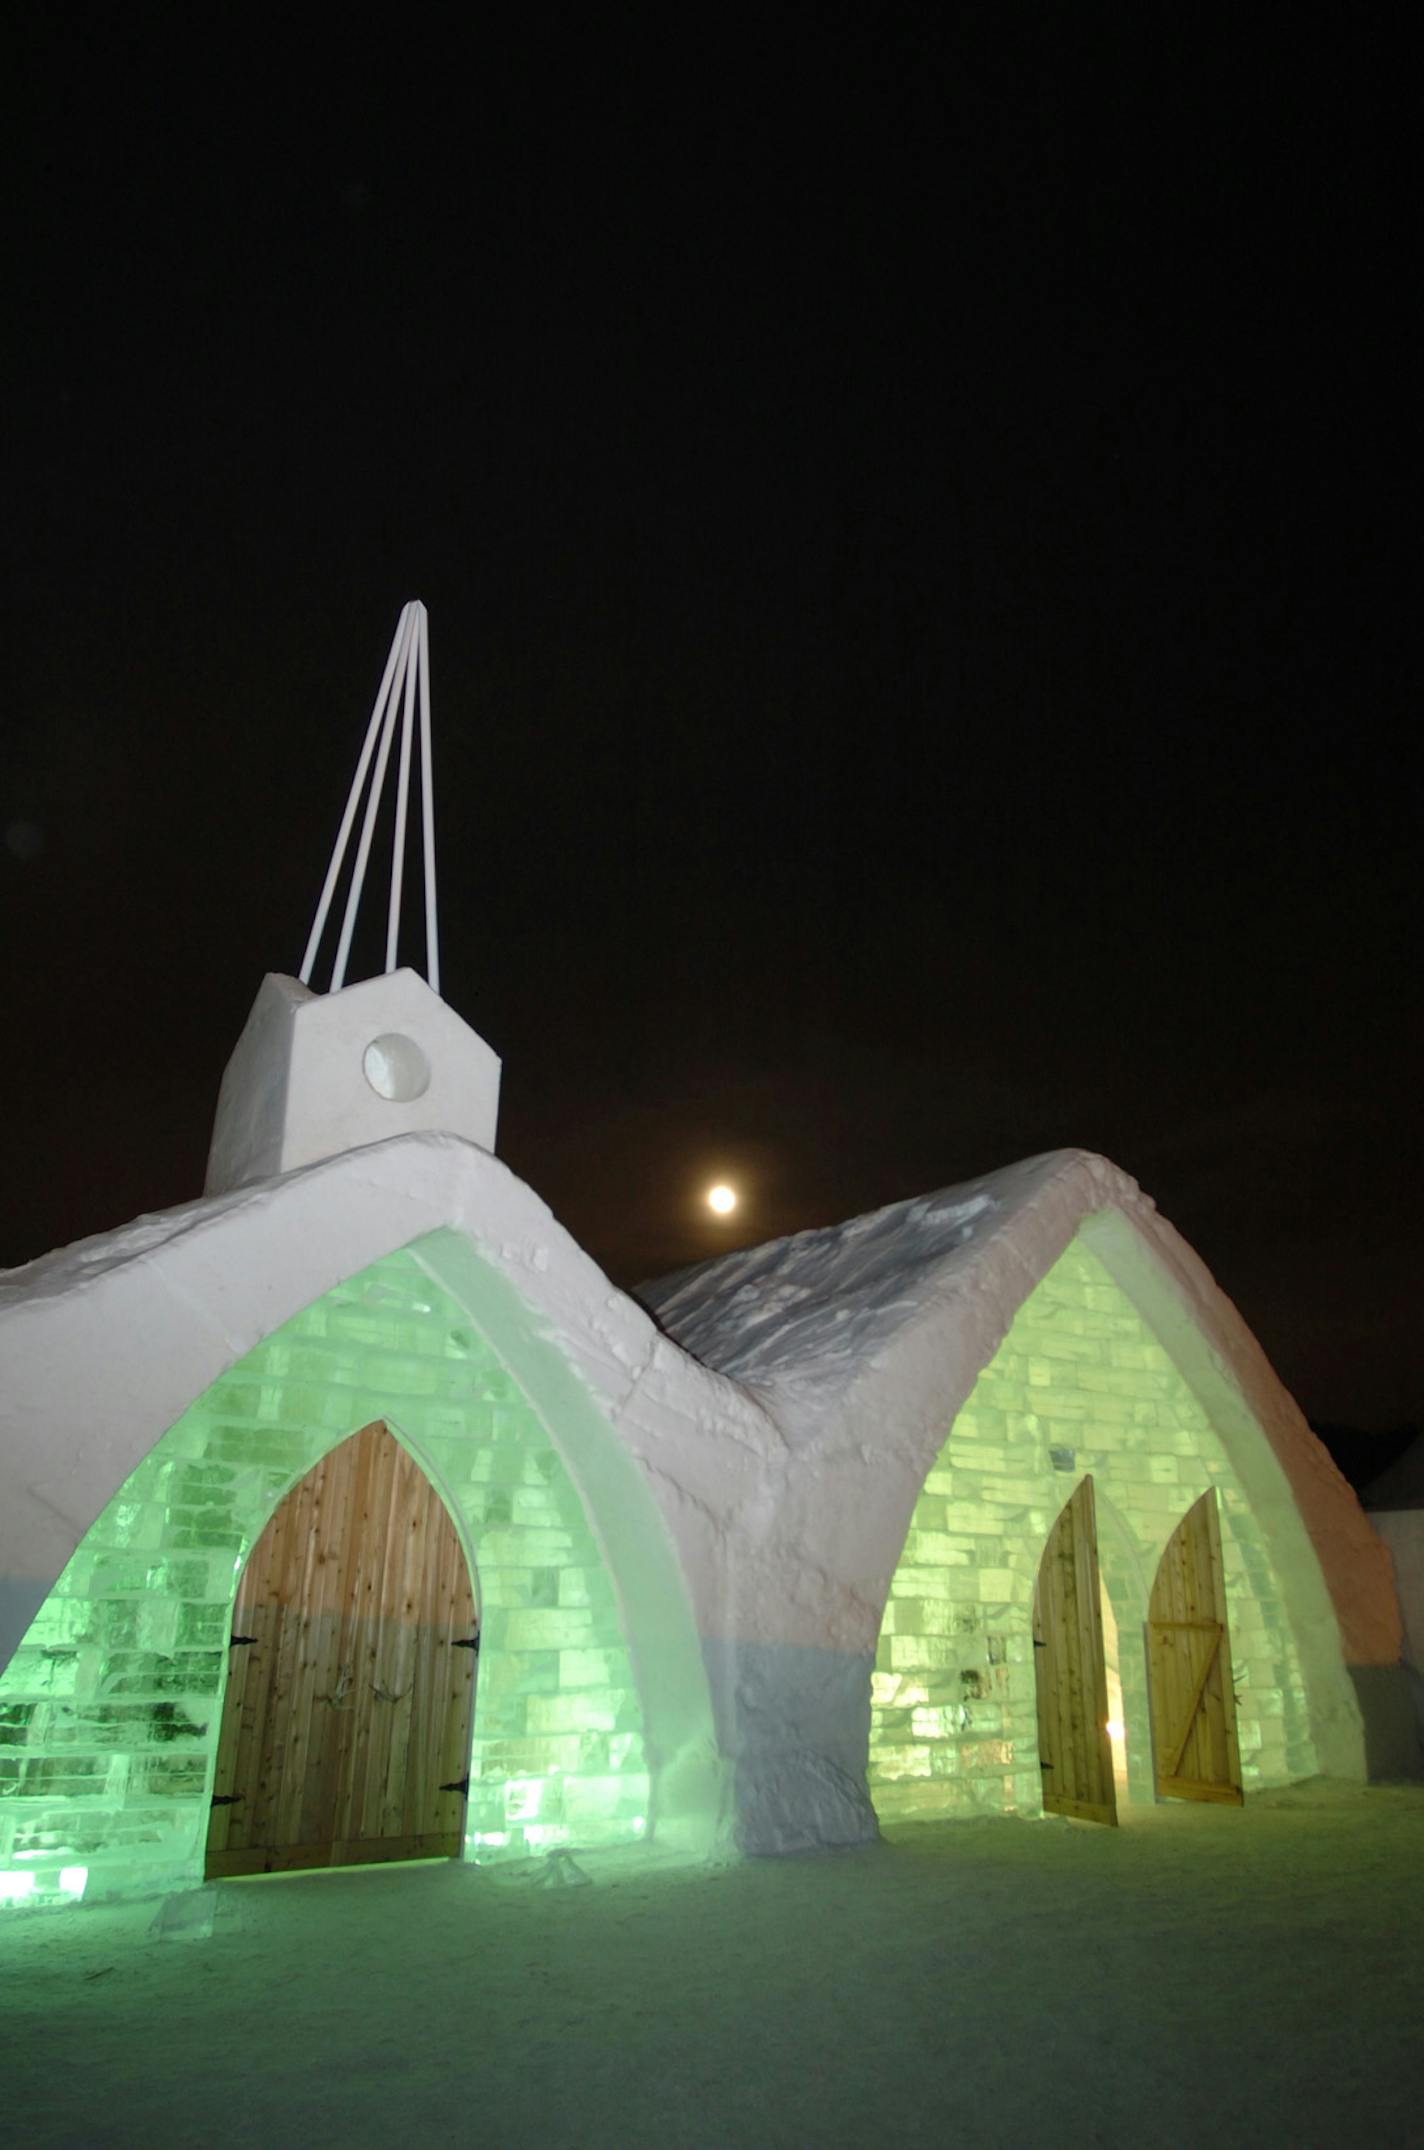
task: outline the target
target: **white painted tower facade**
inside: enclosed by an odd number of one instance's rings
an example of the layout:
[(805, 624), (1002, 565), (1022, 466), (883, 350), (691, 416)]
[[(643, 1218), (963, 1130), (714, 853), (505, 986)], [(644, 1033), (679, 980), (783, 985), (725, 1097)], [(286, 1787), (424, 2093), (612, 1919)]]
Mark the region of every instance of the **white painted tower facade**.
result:
[[(492, 1152), (496, 1133), (501, 1064), (495, 1052), (440, 998), (430, 728), (428, 622), (424, 606), (415, 599), (403, 608), (363, 744), (299, 976), (267, 975), (223, 1076), (204, 1190), (221, 1194), (398, 1134), (450, 1132)], [(384, 975), (348, 985), (344, 981), (369, 855), (397, 736), (395, 804)], [(427, 976), (397, 964), (411, 772), (418, 737)], [(328, 992), (320, 993), (310, 982), (364, 793), (365, 803)]]

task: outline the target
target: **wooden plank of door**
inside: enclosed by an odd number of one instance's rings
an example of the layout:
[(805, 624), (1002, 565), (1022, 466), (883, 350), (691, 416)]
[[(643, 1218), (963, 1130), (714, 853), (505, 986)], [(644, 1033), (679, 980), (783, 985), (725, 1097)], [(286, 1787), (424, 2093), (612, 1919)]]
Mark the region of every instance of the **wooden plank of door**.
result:
[(325, 1848), (327, 1856), (319, 1862), (311, 1858), (312, 1846), (247, 1848), (213, 1855), (208, 1868), (210, 1878), (232, 1878), (247, 1875), (318, 1870), (322, 1867), (338, 1867), (408, 1860), (426, 1860), (458, 1857), (462, 1840), (459, 1832), (442, 1831), (411, 1835), (400, 1839), (337, 1841)]
[(378, 1435), (384, 1432), (383, 1421), (366, 1425), (355, 1438), (357, 1448), (346, 1526), (347, 1535), (340, 1599), (338, 1656), (347, 1682), (330, 1776), (330, 1812), (325, 1825), (333, 1840), (351, 1835), (355, 1808), (354, 1782), (363, 1749), (365, 1715), (360, 1692), (362, 1638), (369, 1615), (369, 1538), (380, 1523), (372, 1508)]
[[(271, 1623), (255, 1621), (251, 1601), (251, 1580), (256, 1562), (260, 1566), (264, 1554), (261, 1533), (242, 1569), (230, 1622), (230, 1634), (208, 1836), (209, 1849), (224, 1850), (230, 1841), (244, 1841), (241, 1759), (260, 1691), (270, 1670)], [(249, 1675), (252, 1679), (252, 1699), (248, 1693)]]
[(321, 1800), (344, 1702), (337, 1623), (342, 1585), (342, 1550), (357, 1447), (345, 1442), (321, 1459), (305, 1481), (311, 1500), (294, 1504), (287, 1535), (306, 1525), (308, 1542), (291, 1547), (282, 1578), (282, 1624), (297, 1634), (297, 1645), (282, 1703), (286, 1722), (280, 1746), (280, 1778), (268, 1843), (309, 1846), (321, 1837)]
[(372, 1744), (378, 1765), (370, 1788), (372, 1803), (361, 1834), (380, 1840), (408, 1835), (404, 1812), (404, 1774), (410, 1727), (409, 1692), (412, 1658), (414, 1600), (422, 1535), (423, 1485), (405, 1451), (396, 1446), (389, 1494), (389, 1518), (380, 1628), (373, 1665), (373, 1717), (379, 1726), (379, 1739)]
[(1078, 1803), (1093, 1803), (1095, 1792), (1086, 1719), (1089, 1706), (1091, 1671), (1083, 1650), (1085, 1627), (1083, 1559), (1084, 1520), (1080, 1485), (1068, 1504), (1061, 1545), (1060, 1570), (1063, 1586), (1063, 1609), (1072, 1760), (1070, 1795)]
[(1051, 1529), (1041, 1555), (1035, 1581), (1033, 1605), (1033, 1637), (1036, 1684), (1035, 1693), (1042, 1794), (1045, 1811), (1064, 1812), (1063, 1800), (1071, 1798), (1071, 1761), (1065, 1761), (1064, 1714), (1061, 1708), (1059, 1646), (1061, 1623), (1055, 1604), (1057, 1577), (1057, 1534), (1062, 1521), (1061, 1514)]
[(344, 1614), (353, 1531), (363, 1473), (369, 1466), (370, 1428), (332, 1449), (318, 1468), (314, 1540), (307, 1576), (307, 1599), (302, 1608), (303, 1653), (299, 1683), (294, 1696), (294, 1715), (301, 1731), (301, 1775), (292, 1789), (278, 1843), (323, 1845), (330, 1840), (336, 1781), (347, 1725), (355, 1713), (351, 1677), (345, 1653)]
[(258, 1785), (254, 1757), (260, 1751), (271, 1697), (278, 1632), (266, 1580), (274, 1557), (274, 1517), (253, 1544), (239, 1580), (232, 1618), (232, 1633), (254, 1636), (253, 1643), (242, 1646), (240, 1674), (233, 1661), (239, 1653), (230, 1650), (230, 1669), (219, 1745), (228, 1746), (232, 1764), (220, 1789), (236, 1801), (225, 1809), (213, 1809), (208, 1843), (215, 1848), (239, 1848), (251, 1842)]
[(378, 1812), (372, 1814), (373, 1786), (383, 1780), (384, 1752), (381, 1743), (387, 1721), (377, 1702), (380, 1642), (387, 1594), (386, 1572), (389, 1559), (396, 1453), (394, 1441), (383, 1426), (372, 1436), (358, 1548), (360, 1579), (347, 1646), (354, 1666), (354, 1738), (336, 1835), (348, 1841), (385, 1835)]
[(308, 1724), (307, 1720), (309, 1619), (306, 1611), (317, 1576), (318, 1533), (325, 1503), (329, 1458), (302, 1480), (290, 1507), (284, 1503), (275, 1520), (277, 1541), (272, 1582), (279, 1623), (275, 1670), (258, 1769), (258, 1797), (250, 1841), (286, 1843), (298, 1837), (301, 1796), (307, 1760)]
[[(1181, 1680), (1180, 1714), (1173, 1729), (1173, 1739), (1167, 1747), (1168, 1776), (1180, 1775), (1182, 1755), (1189, 1752), (1192, 1758), (1187, 1774), (1195, 1778), (1204, 1776), (1196, 1761), (1199, 1742), (1198, 1713), (1204, 1688), (1203, 1670), (1208, 1671), (1213, 1650), (1188, 1633), (1183, 1633), (1178, 1655)], [(1204, 1617), (1195, 1566), (1192, 1516), (1190, 1511), (1173, 1537), (1173, 1561), (1185, 1618), (1195, 1620)]]
[[(1054, 1793), (1058, 1801), (1072, 1803), (1080, 1796), (1079, 1762), (1075, 1734), (1078, 1711), (1075, 1690), (1077, 1669), (1074, 1661), (1073, 1641), (1076, 1631), (1076, 1613), (1072, 1585), (1072, 1515), (1066, 1505), (1050, 1545), (1048, 1604), (1050, 1623), (1047, 1637), (1055, 1679), (1056, 1708)], [(1068, 1803), (1059, 1809), (1068, 1812)]]
[(1238, 1799), (1243, 1796), (1227, 1600), (1218, 1502), (1214, 1492), (1196, 1504), (1200, 1515), (1203, 1571), (1210, 1590), (1211, 1608), (1219, 1622), (1221, 1639), (1213, 1679), (1211, 1731), (1212, 1751), (1211, 1781), (1235, 1791)]
[(1152, 1711), (1158, 1763), (1158, 1791), (1165, 1795), (1240, 1804), (1242, 1796), (1220, 1533), (1215, 1490), (1210, 1488), (1180, 1521), (1161, 1557), (1149, 1607), (1149, 1661), (1152, 1689)]
[(262, 1842), (270, 1834), (268, 1808), (274, 1780), (264, 1765), (279, 1687), (283, 1635), (278, 1574), (288, 1546), (282, 1527), (289, 1519), (280, 1505), (253, 1549), (239, 1596), (239, 1631), (257, 1635), (247, 1676), (235, 1790), (240, 1802), (232, 1811), (228, 1842), (231, 1847)]
[(1055, 1523), (1040, 1559), (1034, 1613), (1040, 1758), (1044, 1765), (1044, 1804), (1048, 1811), (1115, 1826), (1116, 1800), (1106, 1722), (1106, 1665), (1103, 1647), (1092, 1484), (1090, 1477), (1075, 1491)]
[(1046, 1662), (1051, 1671), (1055, 1718), (1052, 1734), (1053, 1764), (1052, 1790), (1056, 1800), (1070, 1801), (1077, 1796), (1078, 1784), (1073, 1732), (1075, 1714), (1072, 1695), (1073, 1673), (1070, 1638), (1074, 1629), (1071, 1602), (1071, 1519), (1066, 1508), (1059, 1516), (1046, 1553)]
[(433, 1581), (426, 1568), (432, 1549), (430, 1503), (435, 1490), (406, 1453), (400, 1450), (393, 1497), (391, 1535), (390, 1607), (383, 1624), (378, 1693), (384, 1718), (384, 1768), (380, 1791), (379, 1836), (393, 1838), (421, 1833), (422, 1814), (417, 1800), (412, 1752), (415, 1723), (414, 1697), (425, 1600)]
[(1084, 1695), (1081, 1650), (1081, 1621), (1077, 1582), (1076, 1542), (1078, 1523), (1077, 1493), (1066, 1504), (1057, 1541), (1056, 1564), (1059, 1586), (1056, 1610), (1059, 1619), (1061, 1683), (1065, 1716), (1064, 1742), (1067, 1782), (1059, 1789), (1064, 1797), (1080, 1803), (1090, 1796), (1083, 1736)]
[[(1188, 1685), (1185, 1675), (1187, 1659), (1182, 1631), (1191, 1624), (1185, 1608), (1179, 1541), (1174, 1532), (1160, 1561), (1149, 1610), (1149, 1633), (1151, 1638), (1153, 1722), (1159, 1782), (1165, 1773), (1161, 1765), (1168, 1751), (1175, 1747), (1173, 1729), (1181, 1723)], [(1171, 1633), (1156, 1624), (1160, 1617), (1170, 1623)]]
[(1039, 1556), (1039, 1571), (1033, 1580), (1033, 1695), (1039, 1728), (1039, 1776), (1043, 1806), (1054, 1813), (1054, 1768), (1054, 1725), (1058, 1719), (1058, 1705), (1054, 1691), (1056, 1672), (1048, 1638), (1048, 1545)]
[(1075, 1577), (1080, 1628), (1080, 1659), (1082, 1667), (1082, 1705), (1081, 1736), (1085, 1754), (1085, 1797), (1116, 1821), (1116, 1788), (1112, 1770), (1111, 1742), (1106, 1729), (1107, 1715), (1106, 1661), (1101, 1610), (1101, 1585), (1097, 1554), (1094, 1486), (1091, 1476), (1085, 1478), (1075, 1495)]
[[(1164, 1761), (1164, 1775), (1174, 1777), (1180, 1775), (1183, 1755), (1197, 1725), (1202, 1702), (1212, 1670), (1218, 1659), (1221, 1636), (1220, 1628), (1213, 1627), (1210, 1637), (1203, 1635), (1197, 1651), (1201, 1661)], [(1200, 1624), (1193, 1622), (1193, 1630)]]

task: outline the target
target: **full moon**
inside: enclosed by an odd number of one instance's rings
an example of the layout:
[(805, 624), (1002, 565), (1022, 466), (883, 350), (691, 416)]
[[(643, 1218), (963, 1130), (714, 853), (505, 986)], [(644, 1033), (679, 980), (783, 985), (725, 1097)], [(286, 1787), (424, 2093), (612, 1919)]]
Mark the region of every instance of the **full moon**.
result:
[(727, 1215), (736, 1207), (737, 1199), (735, 1191), (728, 1185), (719, 1183), (708, 1190), (706, 1198), (709, 1207), (719, 1215)]

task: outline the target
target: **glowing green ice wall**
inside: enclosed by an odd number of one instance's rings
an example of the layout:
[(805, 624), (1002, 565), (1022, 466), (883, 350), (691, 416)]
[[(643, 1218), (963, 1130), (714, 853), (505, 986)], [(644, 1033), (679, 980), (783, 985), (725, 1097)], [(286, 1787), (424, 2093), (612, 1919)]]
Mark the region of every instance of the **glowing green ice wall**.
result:
[(466, 1853), (479, 1858), (519, 1856), (567, 1842), (588, 1846), (638, 1839), (649, 1816), (642, 1715), (613, 1583), (575, 1487), (537, 1414), (498, 1357), (409, 1249), (381, 1260), (298, 1315), (219, 1379), (152, 1448), (84, 1538), (0, 1680), (0, 1902), (36, 1902), (191, 1885), (201, 1880), (233, 1602), (246, 1555), (283, 1495), (327, 1450), (365, 1423), (384, 1418), (441, 1488), (471, 1559), (482, 1617)]
[(1153, 1798), (1143, 1625), (1158, 1560), (1178, 1521), (1207, 1486), (1218, 1486), (1244, 1782), (1248, 1790), (1315, 1771), (1301, 1670), (1267, 1547), (1220, 1442), (1197, 1399), (1122, 1291), (1080, 1241), (1074, 1243), (1021, 1307), (1004, 1342), (957, 1417), (921, 1493), (890, 1590), (874, 1671), (868, 1782), (881, 1820), (1041, 1811), (1031, 1620), (1034, 1581), (1047, 1534), (1080, 1478), (1094, 1475), (1101, 1571), (1119, 1633), (1130, 1798)]

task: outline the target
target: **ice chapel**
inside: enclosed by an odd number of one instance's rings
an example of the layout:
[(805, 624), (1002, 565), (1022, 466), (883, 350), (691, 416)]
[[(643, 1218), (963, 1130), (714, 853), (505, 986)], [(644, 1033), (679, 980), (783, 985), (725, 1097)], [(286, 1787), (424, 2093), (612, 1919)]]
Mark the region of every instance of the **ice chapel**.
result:
[[(210, 1877), (423, 1857), (491, 1861), (643, 1845), (685, 1855), (804, 1851), (869, 1841), (879, 1822), (993, 1814), (1111, 1823), (1134, 1804), (1176, 1797), (1240, 1804), (1258, 1790), (1321, 1772), (1354, 1779), (1399, 1768), (1412, 1737), (1389, 1555), (1227, 1298), (1134, 1182), (1100, 1156), (1063, 1150), (845, 1224), (730, 1254), (630, 1296), (611, 1284), (495, 1152), (500, 1062), (439, 995), (427, 840), (427, 976), (395, 963), (397, 886), (385, 975), (346, 984), (342, 971), (365, 857), (360, 846), (331, 990), (268, 976), (222, 1080), (204, 1196), (0, 1276), (0, 1903), (37, 1905), (190, 1889)], [(403, 613), (313, 936), (318, 938), (365, 783), (364, 847), (397, 735), (399, 836), (416, 738), (430, 839), (424, 612)]]

